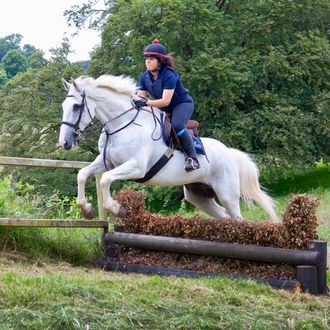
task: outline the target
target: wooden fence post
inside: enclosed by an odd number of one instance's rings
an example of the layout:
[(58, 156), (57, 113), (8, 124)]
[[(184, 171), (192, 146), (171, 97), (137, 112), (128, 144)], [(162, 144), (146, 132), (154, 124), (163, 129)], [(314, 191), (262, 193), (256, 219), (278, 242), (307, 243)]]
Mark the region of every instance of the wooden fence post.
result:
[(298, 265), (296, 269), (296, 275), (297, 281), (299, 281), (301, 285), (301, 287), (303, 291), (307, 291), (311, 294), (317, 295), (318, 293), (317, 269), (317, 267), (316, 266), (306, 265)]
[(309, 240), (308, 243), (308, 249), (314, 251), (316, 251), (320, 253), (320, 262), (317, 266), (317, 272), (318, 292), (320, 294), (325, 294), (328, 292), (327, 283), (327, 242), (324, 240)]

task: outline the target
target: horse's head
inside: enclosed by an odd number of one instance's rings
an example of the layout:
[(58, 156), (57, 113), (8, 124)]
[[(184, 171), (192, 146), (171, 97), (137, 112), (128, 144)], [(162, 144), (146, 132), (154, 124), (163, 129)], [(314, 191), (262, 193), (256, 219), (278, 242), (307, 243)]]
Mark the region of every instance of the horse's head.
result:
[(68, 83), (65, 79), (62, 78), (62, 82), (65, 89), (69, 92), (62, 104), (63, 114), (59, 139), (59, 143), (64, 149), (69, 150), (77, 144), (79, 136), (92, 122), (93, 118), (95, 115), (95, 105), (93, 101), (87, 98), (83, 84), (83, 78), (79, 78), (76, 80), (72, 80), (72, 83)]

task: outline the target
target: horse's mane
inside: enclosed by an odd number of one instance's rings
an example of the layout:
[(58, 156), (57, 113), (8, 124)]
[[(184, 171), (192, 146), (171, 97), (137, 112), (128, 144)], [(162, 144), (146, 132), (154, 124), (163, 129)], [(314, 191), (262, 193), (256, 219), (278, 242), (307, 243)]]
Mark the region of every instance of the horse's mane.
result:
[(109, 89), (122, 94), (125, 94), (131, 97), (136, 93), (137, 87), (135, 80), (131, 77), (122, 75), (120, 76), (104, 75), (102, 75), (94, 81), (97, 87)]

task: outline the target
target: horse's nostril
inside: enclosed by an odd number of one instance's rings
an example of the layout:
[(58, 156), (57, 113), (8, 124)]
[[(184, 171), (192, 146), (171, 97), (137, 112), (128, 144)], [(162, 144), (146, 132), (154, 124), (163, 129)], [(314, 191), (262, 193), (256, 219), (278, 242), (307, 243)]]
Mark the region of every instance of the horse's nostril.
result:
[(68, 144), (68, 142), (66, 140), (63, 144), (63, 148), (66, 150), (70, 150), (71, 148), (71, 144)]

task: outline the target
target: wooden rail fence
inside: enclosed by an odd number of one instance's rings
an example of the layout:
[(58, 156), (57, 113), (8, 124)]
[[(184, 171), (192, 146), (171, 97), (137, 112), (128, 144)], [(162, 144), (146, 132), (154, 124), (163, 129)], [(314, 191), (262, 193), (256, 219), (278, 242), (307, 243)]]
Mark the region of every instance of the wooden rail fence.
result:
[[(0, 227), (50, 227), (57, 228), (61, 227), (66, 228), (103, 228), (104, 235), (108, 230), (108, 221), (106, 221), (106, 211), (102, 206), (102, 197), (100, 183), (100, 175), (95, 175), (97, 192), (98, 208), (99, 220), (90, 220), (46, 219), (34, 219), (12, 218), (0, 218)], [(6, 157), (0, 156), (0, 165), (9, 166), (47, 167), (52, 168), (75, 169), (80, 169), (90, 164), (89, 162), (43, 159), (24, 158), (12, 157)]]

